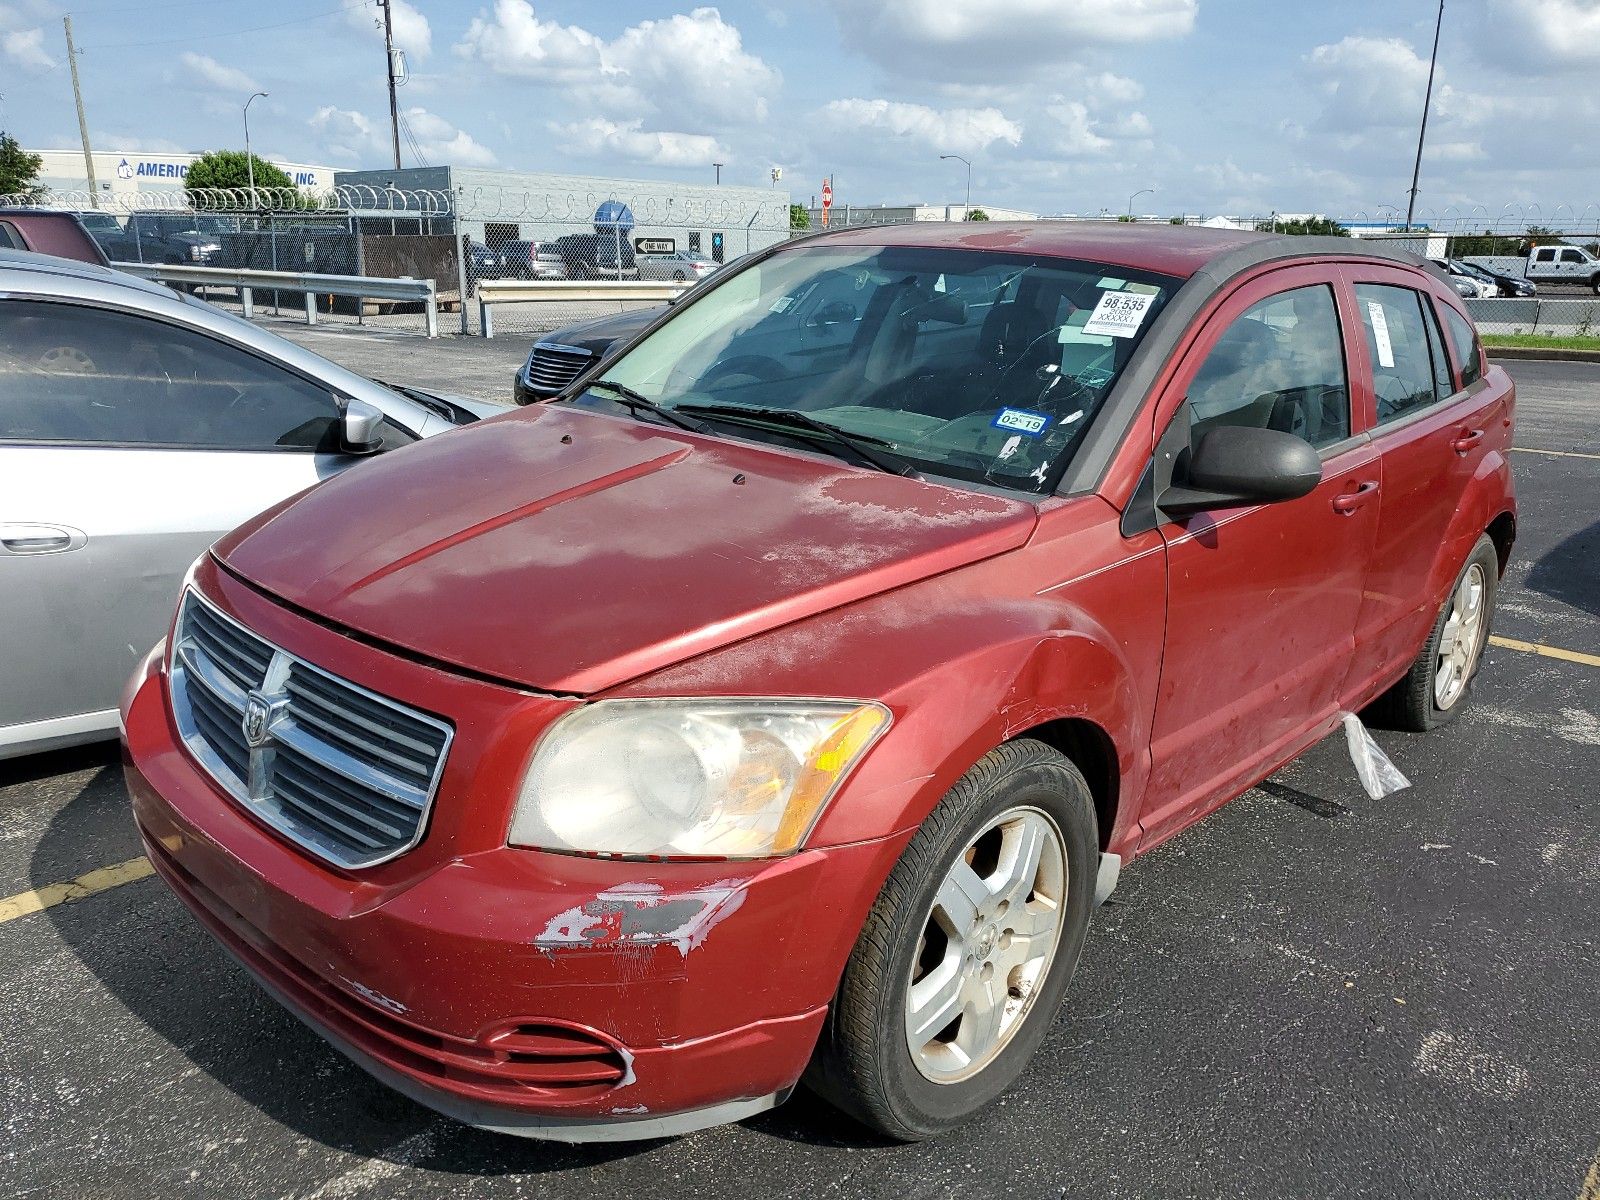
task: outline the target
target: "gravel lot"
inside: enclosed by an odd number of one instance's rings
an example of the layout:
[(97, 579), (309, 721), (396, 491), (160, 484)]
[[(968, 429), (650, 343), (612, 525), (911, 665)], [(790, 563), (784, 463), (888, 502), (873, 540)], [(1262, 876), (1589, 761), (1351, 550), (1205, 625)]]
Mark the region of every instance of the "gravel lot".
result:
[[(759, 1119), (667, 1142), (576, 1149), (486, 1135), (435, 1116), (370, 1081), (258, 991), (152, 878), (0, 922), (0, 1122), (0, 1195), (38, 1197), (736, 1197), (765, 1196), (982, 1197), (1299, 1196), (1600, 1198), (1600, 662), (1600, 366), (1518, 361), (1522, 530), (1501, 599), (1496, 634), (1578, 653), (1579, 661), (1491, 646), (1472, 712), (1434, 736), (1378, 735), (1414, 787), (1378, 802), (1364, 796), (1339, 738), (1330, 740), (1194, 829), (1133, 864), (1091, 931), (1078, 978), (1034, 1068), (1000, 1106), (943, 1141), (911, 1147), (880, 1144), (806, 1095)], [(138, 855), (113, 747), (0, 763), (0, 897), (35, 890)], [(380, 332), (284, 327), (283, 333), (368, 373), (505, 400), (528, 339), (427, 341)]]

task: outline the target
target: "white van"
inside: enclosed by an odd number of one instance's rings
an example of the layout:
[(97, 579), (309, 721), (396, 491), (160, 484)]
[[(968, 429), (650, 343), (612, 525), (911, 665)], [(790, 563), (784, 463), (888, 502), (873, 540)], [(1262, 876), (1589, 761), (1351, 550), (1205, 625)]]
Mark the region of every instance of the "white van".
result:
[(1587, 285), (1600, 296), (1600, 260), (1583, 248), (1570, 245), (1536, 246), (1529, 251), (1525, 277), (1536, 282), (1561, 283)]

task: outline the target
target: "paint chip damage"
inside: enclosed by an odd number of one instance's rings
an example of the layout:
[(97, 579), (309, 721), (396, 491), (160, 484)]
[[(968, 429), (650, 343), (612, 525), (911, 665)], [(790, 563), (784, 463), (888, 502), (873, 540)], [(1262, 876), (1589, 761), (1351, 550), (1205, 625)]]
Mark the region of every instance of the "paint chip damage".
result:
[(600, 892), (595, 897), (556, 915), (532, 944), (546, 952), (578, 947), (674, 945), (682, 955), (703, 944), (711, 929), (742, 907), (746, 886), (741, 880), (724, 880), (676, 894), (667, 894), (661, 885), (645, 882), (624, 884)]

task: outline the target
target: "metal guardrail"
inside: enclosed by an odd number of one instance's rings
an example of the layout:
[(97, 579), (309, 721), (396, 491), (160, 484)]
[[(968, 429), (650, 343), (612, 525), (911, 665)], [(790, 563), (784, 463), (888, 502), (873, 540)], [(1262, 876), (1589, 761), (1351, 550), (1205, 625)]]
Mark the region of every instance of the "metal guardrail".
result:
[(493, 338), (492, 307), (497, 304), (550, 302), (573, 303), (628, 301), (661, 303), (670, 301), (690, 286), (687, 282), (584, 281), (541, 281), (479, 280), (477, 290), (482, 337)]
[(230, 268), (197, 267), (178, 264), (153, 264), (118, 262), (112, 264), (117, 270), (166, 283), (184, 283), (202, 286), (232, 288), (238, 290), (245, 318), (252, 319), (255, 290), (301, 292), (305, 294), (306, 324), (316, 325), (316, 298), (318, 294), (424, 304), (427, 337), (438, 337), (438, 305), (435, 282), (431, 279), (401, 279)]

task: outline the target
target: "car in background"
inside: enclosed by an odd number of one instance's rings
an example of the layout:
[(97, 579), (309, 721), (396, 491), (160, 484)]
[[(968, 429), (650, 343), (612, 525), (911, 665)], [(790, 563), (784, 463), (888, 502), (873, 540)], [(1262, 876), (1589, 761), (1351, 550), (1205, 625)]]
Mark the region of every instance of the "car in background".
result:
[(1579, 246), (1561, 244), (1530, 247), (1527, 258), (1526, 277), (1535, 282), (1584, 286), (1590, 288), (1596, 295), (1600, 295), (1600, 260), (1588, 250)]
[(0, 252), (0, 681), (0, 758), (115, 736), (118, 691), (136, 659), (162, 635), (167, 611), (188, 566), (215, 538), (246, 518), (367, 458), (449, 430), (505, 408), (470, 399), (381, 386), (248, 322), (168, 288), (102, 267), (5, 250)]
[(658, 305), (639, 308), (571, 324), (549, 332), (534, 343), (526, 360), (514, 378), (513, 396), (516, 405), (527, 405), (547, 400), (563, 391), (585, 370), (603, 359), (613, 347), (631, 339), (668, 310), (668, 306)]
[(471, 279), (475, 280), (479, 279), (500, 278), (503, 274), (503, 256), (495, 250), (479, 242), (468, 242), (468, 267)]
[[(850, 229), (784, 245), (702, 285), (563, 396), (347, 474), (252, 521), (212, 546), (173, 601), (170, 639), (147, 654), (124, 694), (124, 775), (142, 845), (163, 882), (274, 997), (379, 1080), (455, 1119), (501, 1132), (576, 1142), (664, 1138), (766, 1112), (804, 1083), (881, 1135), (908, 1142), (949, 1131), (997, 1101), (1068, 1022), (1097, 1025), (1071, 1054), (1109, 1054), (1150, 1032), (1148, 1013), (1103, 1017), (1100, 989), (1068, 990), (1093, 916), (1129, 858), (1155, 849), (1339, 730), (1352, 712), (1425, 733), (1468, 710), (1515, 532), (1513, 381), (1485, 357), (1466, 307), (1421, 259), (1376, 245), (1185, 227), (1018, 222), (984, 230), (932, 222)], [(310, 1055), (299, 1073), (331, 1104), (349, 1104), (349, 1080)], [(129, 951), (162, 960), (193, 953), (188, 940), (147, 937)], [(1463, 762), (1490, 757), (1484, 721), (1451, 741)], [(962, 1136), (1004, 1143), (1004, 1112)], [(1177, 1066), (1166, 1090), (1209, 1085)]]
[(1448, 276), (1451, 284), (1462, 298), (1488, 298), (1498, 295), (1498, 288), (1492, 281), (1476, 272), (1472, 272), (1459, 268), (1455, 260), (1439, 258), (1428, 260)]
[(1505, 298), (1526, 298), (1536, 295), (1537, 289), (1534, 283), (1524, 278), (1458, 259), (1446, 259), (1452, 275), (1464, 275), (1496, 289), (1492, 294)]
[(505, 243), (501, 250), (501, 264), (504, 274), (511, 278), (536, 281), (559, 281), (567, 278), (564, 262), (561, 255), (551, 243), (523, 240), (515, 240)]
[(549, 244), (561, 259), (567, 278), (575, 280), (637, 280), (639, 276), (635, 250), (629, 239), (608, 233), (565, 234)]
[(0, 207), (0, 249), (27, 251), (103, 266), (108, 265), (108, 257), (79, 215), (71, 212), (27, 207)]
[(222, 234), (240, 232), (241, 222), (235, 217), (178, 211), (153, 210), (134, 212), (128, 216), (124, 229), (123, 257), (112, 255), (113, 261), (208, 266), (220, 265)]
[(639, 278), (647, 280), (696, 281), (705, 278), (719, 269), (722, 265), (708, 256), (688, 251), (679, 251), (668, 254), (646, 254), (637, 256)]

